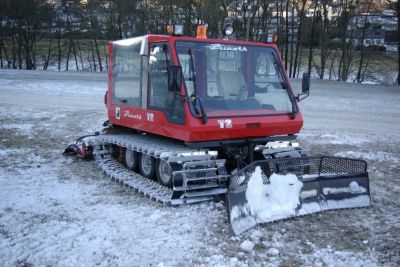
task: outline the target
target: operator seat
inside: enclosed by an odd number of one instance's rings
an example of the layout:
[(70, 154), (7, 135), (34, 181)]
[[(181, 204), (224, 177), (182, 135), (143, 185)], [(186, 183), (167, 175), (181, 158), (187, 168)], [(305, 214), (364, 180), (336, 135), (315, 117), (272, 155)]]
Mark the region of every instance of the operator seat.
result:
[(243, 76), (242, 73), (234, 71), (219, 71), (218, 75), (217, 76), (217, 83), (220, 95), (224, 97), (224, 99), (236, 99), (238, 96), (241, 87), (245, 86), (245, 81)]

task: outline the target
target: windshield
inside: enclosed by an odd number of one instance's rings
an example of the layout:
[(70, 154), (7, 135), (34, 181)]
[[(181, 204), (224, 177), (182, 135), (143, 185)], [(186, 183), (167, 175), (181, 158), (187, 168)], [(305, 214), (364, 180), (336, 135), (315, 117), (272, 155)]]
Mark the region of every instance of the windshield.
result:
[(200, 96), (205, 111), (208, 117), (255, 115), (271, 115), (292, 113), (293, 103), (289, 94), (284, 76), (275, 51), (271, 48), (263, 46), (239, 45), (232, 45), (198, 42), (178, 41), (176, 45), (179, 61), (183, 71), (186, 88), (188, 96)]

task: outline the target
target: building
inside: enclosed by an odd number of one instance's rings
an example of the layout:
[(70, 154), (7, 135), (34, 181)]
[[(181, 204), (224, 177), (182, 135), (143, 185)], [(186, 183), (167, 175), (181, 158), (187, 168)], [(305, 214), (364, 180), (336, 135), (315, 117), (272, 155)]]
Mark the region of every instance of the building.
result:
[(385, 47), (386, 51), (397, 51), (398, 36), (397, 35), (397, 17), (394, 12), (388, 11), (384, 11), (379, 13), (366, 13), (356, 16), (352, 17), (348, 27), (348, 33), (346, 41), (352, 41), (353, 44), (357, 46), (361, 44), (362, 35), (364, 27), (366, 28), (364, 35), (363, 45), (367, 47), (370, 46), (378, 46)]

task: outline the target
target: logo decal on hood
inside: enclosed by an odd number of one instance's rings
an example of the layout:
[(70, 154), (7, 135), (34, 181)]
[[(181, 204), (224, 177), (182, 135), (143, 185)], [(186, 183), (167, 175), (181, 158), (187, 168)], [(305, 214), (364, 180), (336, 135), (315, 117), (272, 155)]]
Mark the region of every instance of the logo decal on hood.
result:
[(219, 44), (211, 44), (210, 47), (211, 50), (229, 51), (233, 51), (246, 52), (248, 51), (246, 47), (244, 46), (235, 46)]

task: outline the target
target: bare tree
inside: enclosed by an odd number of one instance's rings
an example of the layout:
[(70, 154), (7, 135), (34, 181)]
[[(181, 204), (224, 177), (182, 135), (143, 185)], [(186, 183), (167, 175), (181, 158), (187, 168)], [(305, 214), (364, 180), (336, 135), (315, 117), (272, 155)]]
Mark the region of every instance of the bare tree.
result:
[(300, 64), (299, 53), (300, 45), (302, 38), (302, 30), (305, 14), (305, 8), (307, 0), (302, 0), (301, 5), (300, 12), (298, 12), (300, 15), (300, 19), (299, 26), (297, 34), (296, 50), (295, 54), (294, 67), (293, 72), (293, 76), (291, 77), (295, 77), (295, 75), (297, 70), (297, 73), (300, 68)]
[[(4, 65), (3, 64), (3, 57), (2, 52), (4, 44), (3, 31), (3, 16), (4, 16), (2, 11), (0, 11), (0, 66), (3, 70)], [(4, 10), (4, 4), (0, 3), (0, 9), (3, 10)]]
[[(95, 1), (90, 1), (86, 7), (89, 14), (89, 22), (90, 26), (89, 37), (94, 41), (90, 40), (90, 45), (92, 53), (92, 57), (94, 69), (96, 71), (96, 57), (100, 72), (103, 71), (103, 67), (102, 58), (99, 47), (98, 40), (100, 37), (100, 31), (101, 31), (99, 23), (96, 16), (94, 14), (95, 9), (100, 7)], [(117, 11), (119, 14), (117, 15), (119, 23), (120, 35), (128, 36), (126, 29), (122, 32), (122, 23), (127, 23), (128, 19), (126, 13), (119, 13), (125, 6), (126, 3), (121, 1), (117, 3)]]
[(386, 9), (392, 10), (396, 12), (395, 13), (397, 18), (397, 48), (398, 68), (397, 73), (398, 71), (396, 82), (399, 86), (400, 84), (400, 0), (394, 1), (390, 0), (386, 0), (385, 7), (386, 5)]
[(289, 77), (292, 77), (294, 53), (294, 44), (295, 26), (295, 18), (294, 14), (295, 10), (295, 5), (293, 1), (292, 0), (291, 11), (291, 31), (290, 38), (291, 36), (290, 53), (290, 62)]
[[(151, 33), (164, 33), (168, 23), (183, 23), (186, 35), (194, 36), (196, 24), (203, 23), (208, 24), (208, 33), (210, 37), (221, 37), (224, 24), (228, 21), (233, 22), (237, 39), (265, 40), (274, 28), (279, 36), (278, 47), (282, 54), (284, 63), (290, 77), (296, 77), (305, 67), (309, 73), (315, 67), (321, 80), (329, 74), (330, 79), (336, 75), (342, 80), (347, 80), (353, 68), (357, 71), (357, 82), (362, 81), (366, 68), (370, 63), (368, 51), (360, 45), (360, 61), (355, 61), (357, 53), (353, 43), (354, 31), (349, 25), (353, 17), (360, 13), (359, 3), (372, 3), (373, 0), (364, 1), (356, 0), (337, 0), (334, 4), (342, 9), (337, 24), (328, 17), (329, 8), (334, 3), (329, 0), (298, 1), (288, 0), (191, 0), (187, 1), (183, 0), (87, 0), (84, 5), (79, 1), (61, 1), (62, 5), (61, 15), (53, 15), (51, 23), (45, 16), (45, 7), (49, 1), (45, 0), (2, 0), (0, 4), (0, 67), (36, 69), (38, 65), (43, 63), (43, 69), (49, 68), (50, 64), (56, 64), (58, 69), (71, 69), (71, 62), (77, 70), (84, 69), (88, 61), (92, 70), (103, 71), (107, 66), (107, 52), (105, 43), (110, 40)], [(392, 6), (388, 9), (399, 10), (399, 1), (395, 2), (387, 0)], [(313, 8), (312, 17), (306, 17), (306, 10)], [(336, 45), (330, 41), (334, 36), (336, 41), (340, 39), (340, 45)], [(361, 42), (365, 37), (365, 29), (361, 36)], [(318, 54), (314, 51), (318, 48)], [(400, 50), (398, 56), (400, 61)]]
[[(17, 68), (21, 69), (24, 67), (29, 70), (36, 68), (37, 44), (39, 30), (41, 30), (42, 24), (48, 23), (50, 9), (49, 6), (45, 0), (16, 0), (12, 1), (2, 1), (1, 3), (3, 14), (7, 16), (8, 20), (7, 26), (9, 30), (7, 35), (11, 38), (12, 52), (11, 60), (13, 68)], [(2, 49), (7, 53), (5, 48), (4, 39), (3, 40)]]
[(284, 57), (285, 67), (286, 71), (288, 68), (288, 59), (289, 41), (289, 2), (291, 1), (287, 0), (285, 4), (285, 31), (286, 35), (285, 42), (285, 53)]
[(3, 21), (5, 22), (4, 18), (6, 13), (5, 14), (6, 6), (5, 4), (2, 0), (0, 3), (0, 66), (3, 70), (4, 65), (3, 64), (3, 56), (2, 52), (4, 44), (3, 26)]
[[(354, 27), (349, 32), (349, 25), (350, 21), (354, 16), (356, 12), (357, 8), (359, 4), (359, 0), (357, 0), (354, 2), (350, 0), (344, 0), (342, 4), (343, 4), (343, 12), (342, 10), (339, 26), (340, 31), (341, 29), (341, 40), (342, 38), (341, 47), (341, 55), (338, 68), (338, 79), (343, 81), (347, 81), (350, 71), (354, 56), (353, 54), (354, 50), (353, 47)], [(356, 24), (358, 23), (356, 20)]]
[[(360, 47), (360, 58), (357, 73), (356, 77), (356, 81), (359, 83), (363, 81), (364, 80), (364, 76), (362, 71), (364, 63), (365, 51), (364, 43), (366, 31), (367, 30), (368, 14), (371, 8), (373, 2), (374, 1), (370, 0), (368, 5), (367, 10), (364, 16), (363, 27), (361, 33), (361, 37), (359, 41)], [(364, 68), (364, 72), (365, 74), (365, 70)]]
[(228, 16), (228, 12), (229, 0), (220, 0), (220, 10), (219, 14), (220, 20), (219, 19), (220, 27), (220, 31), (223, 32), (223, 28), (224, 26), (225, 20)]
[(400, 85), (400, 1), (398, 0), (397, 1), (396, 5), (397, 23), (397, 41), (398, 59), (398, 69), (397, 84)]
[(385, 9), (391, 10), (394, 11), (397, 18), (397, 28), (396, 32), (397, 36), (395, 38), (397, 42), (397, 63), (398, 61), (397, 68), (397, 73), (396, 84), (400, 85), (400, 0), (395, 1), (391, 0), (385, 0), (384, 5)]
[(325, 72), (327, 60), (328, 60), (330, 52), (331, 52), (330, 41), (330, 36), (329, 32), (330, 26), (330, 22), (328, 16), (328, 0), (322, 0), (321, 3), (322, 9), (322, 13), (319, 17), (319, 30), (320, 28), (319, 35), (319, 49), (320, 47), (319, 68), (318, 75), (320, 79), (324, 79)]
[(58, 17), (56, 22), (57, 28), (57, 67), (59, 72), (61, 69), (62, 52), (61, 49), (61, 33), (62, 29), (61, 25), (61, 21)]
[(52, 34), (52, 19), (49, 23), (48, 34), (49, 32), (49, 37), (48, 41), (47, 52), (43, 57), (44, 64), (43, 65), (43, 70), (47, 70), (49, 66), (52, 55), (52, 39), (53, 41)]
[(314, 42), (315, 26), (316, 17), (318, 5), (318, 0), (315, 0), (315, 2), (312, 19), (311, 26), (310, 45), (308, 60), (308, 64), (307, 73), (310, 74), (311, 74), (312, 61), (313, 57), (313, 46)]

